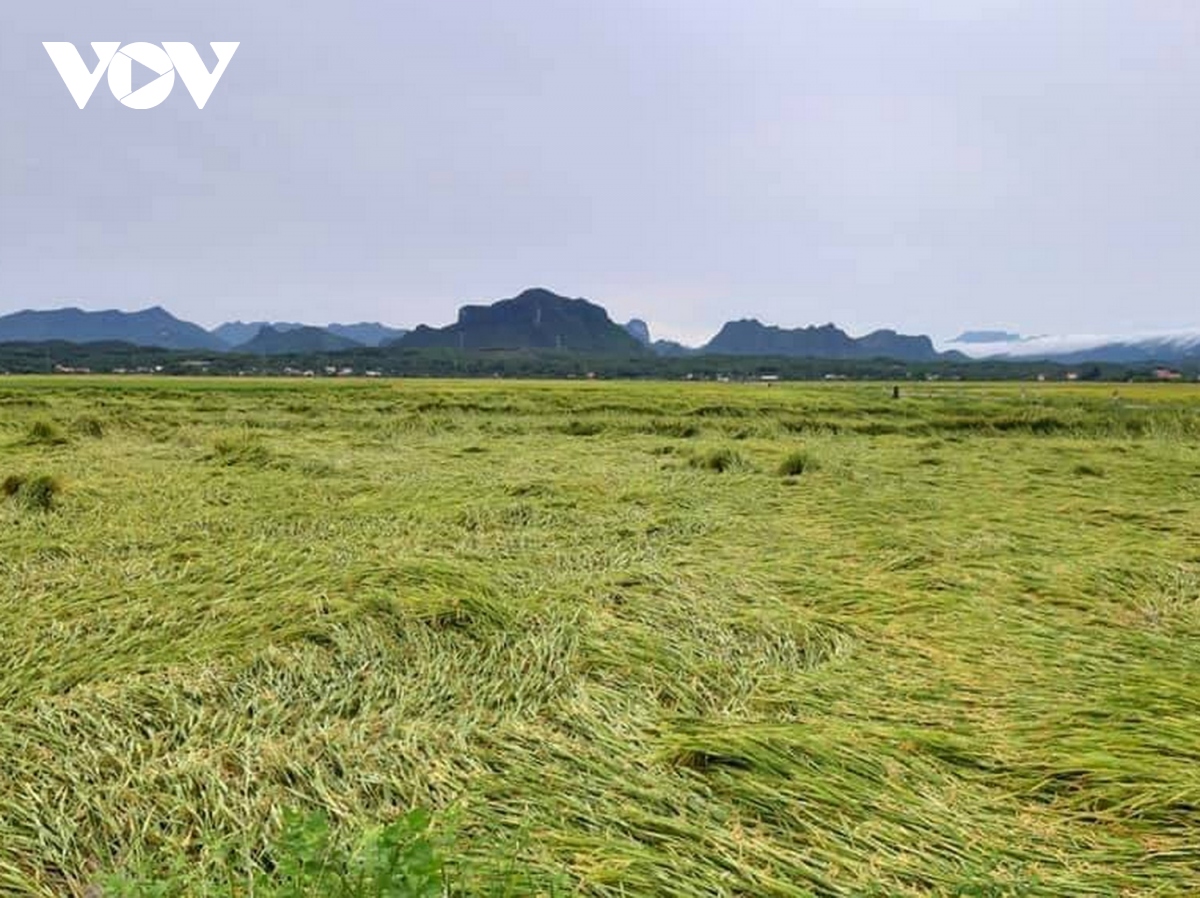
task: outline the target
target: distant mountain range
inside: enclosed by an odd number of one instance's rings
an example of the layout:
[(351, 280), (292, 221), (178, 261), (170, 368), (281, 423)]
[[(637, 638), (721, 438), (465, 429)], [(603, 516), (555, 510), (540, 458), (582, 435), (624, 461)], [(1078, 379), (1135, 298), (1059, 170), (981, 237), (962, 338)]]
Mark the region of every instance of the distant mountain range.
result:
[(1092, 336), (1028, 337), (1002, 330), (969, 330), (938, 348), (929, 337), (879, 329), (856, 339), (832, 324), (788, 329), (749, 319), (729, 321), (702, 347), (689, 347), (669, 340), (655, 340), (646, 322), (636, 318), (622, 324), (615, 323), (603, 307), (583, 299), (569, 299), (540, 287), (490, 305), (463, 305), (454, 324), (438, 328), (421, 325), (410, 332), (378, 323), (335, 324), (319, 327), (293, 322), (226, 322), (210, 331), (175, 317), (159, 306), (135, 312), (109, 311), (89, 312), (74, 307), (47, 311), (21, 311), (0, 317), (0, 343), (39, 343), (56, 341), (73, 344), (112, 342), (162, 349), (264, 355), (334, 353), (367, 347), (406, 349), (497, 350), (530, 350), (629, 356), (652, 354), (668, 357), (695, 355), (764, 356), (842, 360), (889, 359), (905, 362), (976, 359), (1133, 364), (1200, 362), (1200, 331), (1115, 337)]
[(324, 352), (338, 352), (356, 348), (362, 348), (363, 344), (325, 329), (311, 326), (300, 326), (281, 330), (269, 324), (260, 328), (252, 339), (235, 347), (233, 351), (241, 353), (265, 355), (279, 355)]
[(222, 323), (210, 332), (222, 341), (225, 346), (231, 348), (240, 346), (249, 342), (255, 338), (263, 328), (270, 327), (279, 332), (294, 330), (304, 326), (303, 324), (291, 322), (269, 322), (265, 321), (249, 322), (238, 321)]
[[(321, 329), (358, 345), (376, 347), (395, 340), (407, 333), (404, 329), (394, 328), (375, 322), (364, 322), (352, 324), (328, 324)], [(221, 324), (211, 331), (229, 348), (239, 348), (255, 339), (264, 328), (270, 328), (277, 332), (288, 333), (311, 326), (296, 322), (249, 322), (235, 321)]]
[(41, 311), (22, 311), (0, 317), (0, 343), (41, 342), (91, 343), (112, 342), (174, 350), (197, 350), (275, 355), (317, 352), (336, 352), (363, 346), (379, 346), (403, 336), (407, 331), (377, 323), (331, 324), (322, 328), (291, 322), (226, 322), (208, 332), (198, 325), (177, 318), (158, 306), (136, 312), (112, 310), (92, 312), (75, 308)]
[(393, 342), (406, 334), (408, 330), (383, 325), (377, 322), (363, 322), (352, 324), (330, 324), (325, 327), (329, 332), (369, 347), (377, 347)]
[(164, 309), (156, 306), (142, 311), (128, 313), (114, 310), (93, 312), (70, 308), (48, 311), (22, 311), (0, 317), (0, 342), (43, 342), (59, 340), (75, 343), (90, 343), (118, 341), (140, 346), (152, 346), (181, 350), (221, 350), (229, 348), (220, 338), (196, 325), (176, 318)]

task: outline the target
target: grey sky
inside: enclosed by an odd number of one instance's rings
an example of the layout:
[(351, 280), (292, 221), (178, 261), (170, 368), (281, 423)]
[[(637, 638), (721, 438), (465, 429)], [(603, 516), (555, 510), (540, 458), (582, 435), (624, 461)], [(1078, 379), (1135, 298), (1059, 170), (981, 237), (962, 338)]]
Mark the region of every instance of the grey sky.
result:
[[(60, 305), (133, 308), (156, 302), (208, 326), (230, 317), (444, 324), (463, 302), (501, 298), (533, 284), (600, 301), (617, 317), (644, 316), (658, 333), (702, 340), (728, 318), (754, 315), (785, 326), (834, 321), (856, 333), (884, 325), (946, 337), (965, 327), (1005, 327), (1025, 332), (1159, 330), (1200, 324), (1200, 5), (1192, 1), (832, 0), (395, 0), (213, 0), (203, 3), (131, 0), (5, 1), (0, 23), (0, 311)], [(77, 109), (40, 43), (72, 40), (92, 65), (89, 41), (191, 41), (213, 65), (209, 40), (242, 42), (206, 109), (199, 112), (181, 85), (156, 109), (135, 112), (116, 103), (103, 80), (85, 111)]]

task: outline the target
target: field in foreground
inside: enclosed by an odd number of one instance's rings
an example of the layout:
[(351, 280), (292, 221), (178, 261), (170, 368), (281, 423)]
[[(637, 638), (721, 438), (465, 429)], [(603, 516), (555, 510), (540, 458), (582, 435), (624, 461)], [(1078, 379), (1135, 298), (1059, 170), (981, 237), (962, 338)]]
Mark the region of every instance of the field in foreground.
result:
[(82, 895), (108, 871), (178, 883), (192, 895), (233, 869), (268, 865), (284, 810), (323, 811), (346, 838), (426, 807), (468, 894), (487, 894), (500, 871), (518, 871), (527, 891), (595, 896), (1184, 895), (1200, 893), (1200, 391), (1192, 387), (913, 386), (892, 401), (889, 386), (433, 382), (323, 382), (0, 378), (0, 780), (0, 894)]

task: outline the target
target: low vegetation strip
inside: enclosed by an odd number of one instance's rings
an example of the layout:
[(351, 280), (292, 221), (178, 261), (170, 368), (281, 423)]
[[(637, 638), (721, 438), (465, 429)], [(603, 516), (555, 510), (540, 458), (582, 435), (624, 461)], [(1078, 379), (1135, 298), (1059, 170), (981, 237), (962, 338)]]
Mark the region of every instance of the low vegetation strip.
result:
[(890, 385), (427, 381), (316, 381), (64, 377), (0, 379), (0, 895), (587, 895), (591, 896), (1192, 895), (1200, 891), (1200, 389), (1185, 385), (920, 385), (893, 399)]

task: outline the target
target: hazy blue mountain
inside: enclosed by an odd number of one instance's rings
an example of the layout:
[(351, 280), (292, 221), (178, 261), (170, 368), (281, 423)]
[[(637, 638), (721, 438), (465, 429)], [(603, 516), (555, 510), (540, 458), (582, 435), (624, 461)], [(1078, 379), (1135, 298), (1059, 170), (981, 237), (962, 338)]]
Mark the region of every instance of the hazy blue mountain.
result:
[(404, 348), (442, 347), (456, 349), (544, 349), (596, 353), (640, 353), (645, 351), (643, 345), (622, 327), (611, 320), (605, 309), (586, 300), (565, 298), (545, 289), (529, 289), (514, 298), (499, 301), (488, 306), (470, 305), (461, 308), (455, 324), (440, 329), (421, 325), (392, 344)]
[(634, 318), (627, 322), (623, 325), (624, 329), (632, 336), (645, 346), (650, 346), (652, 342), (650, 331), (646, 322), (640, 319)]
[(294, 330), (306, 326), (300, 323), (288, 322), (270, 322), (266, 321), (244, 322), (240, 321), (226, 322), (214, 328), (211, 332), (231, 347), (243, 344), (254, 338), (263, 327), (269, 326), (278, 331)]
[(903, 335), (890, 330), (879, 330), (860, 338), (854, 338), (832, 324), (786, 329), (764, 324), (754, 319), (726, 322), (721, 330), (701, 351), (710, 354), (743, 355), (769, 355), (833, 359), (888, 358), (906, 361), (936, 360), (940, 356), (928, 337)]
[(378, 347), (393, 342), (409, 332), (405, 329), (395, 328), (376, 322), (361, 322), (352, 324), (342, 324), (334, 323), (327, 325), (325, 329), (333, 334), (353, 340), (360, 344), (371, 347)]
[(0, 342), (31, 342), (62, 341), (74, 343), (89, 343), (115, 341), (134, 345), (170, 349), (199, 349), (219, 351), (228, 348), (224, 341), (195, 324), (178, 319), (162, 308), (157, 306), (129, 313), (116, 310), (92, 312), (74, 308), (43, 311), (26, 310), (0, 317)]
[(930, 338), (924, 335), (905, 335), (890, 329), (879, 329), (857, 339), (851, 338), (856, 348), (856, 356), (863, 357), (888, 358), (907, 361), (924, 361), (937, 359), (939, 355)]
[[(377, 347), (393, 341), (408, 332), (403, 329), (394, 328), (375, 322), (362, 322), (350, 324), (332, 323), (324, 327), (325, 331), (351, 340), (360, 345)], [(296, 322), (274, 322), (262, 321), (250, 322), (235, 321), (223, 323), (211, 331), (230, 346), (238, 346), (247, 343), (257, 335), (261, 329), (268, 326), (279, 332), (292, 331), (311, 326)]]
[(236, 346), (246, 342), (254, 337), (262, 327), (267, 326), (267, 322), (246, 322), (236, 321), (224, 323), (212, 329), (211, 333), (228, 346)]
[(653, 342), (651, 347), (655, 354), (666, 357), (682, 356), (698, 353), (697, 349), (686, 346), (676, 341), (660, 339)]
[(1022, 339), (1021, 334), (1000, 330), (972, 330), (964, 332), (949, 342), (964, 344), (980, 344), (993, 343), (1016, 342)]
[(282, 330), (268, 324), (262, 327), (252, 339), (235, 347), (233, 351), (240, 353), (266, 355), (280, 355), (319, 352), (334, 352), (363, 347), (361, 343), (317, 327), (305, 326)]

